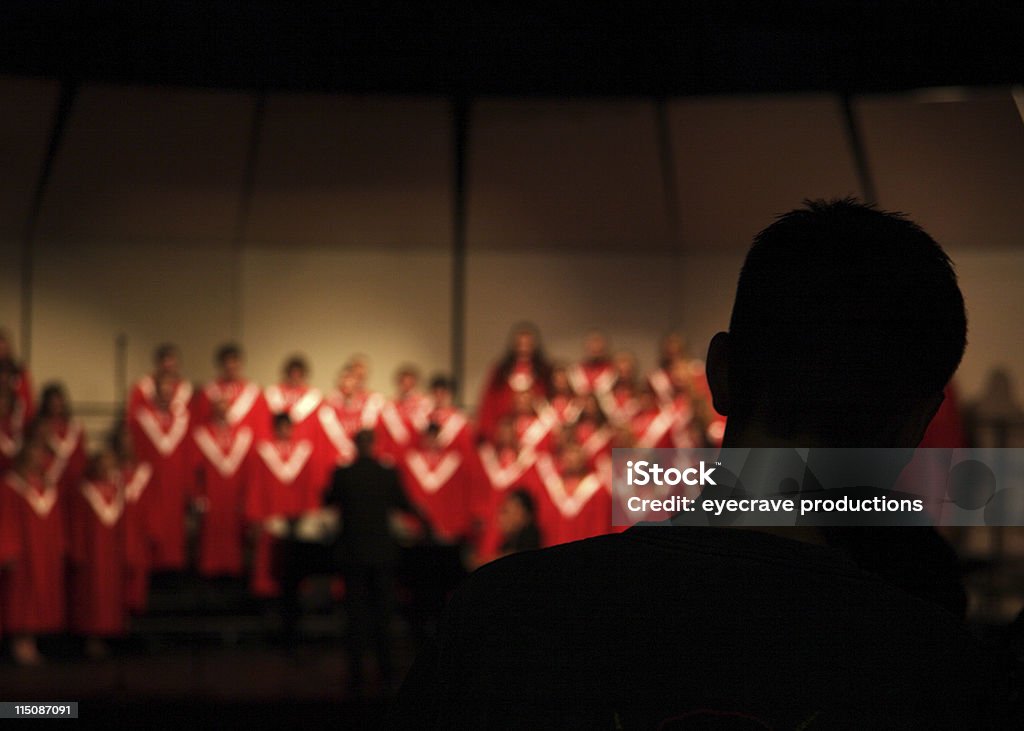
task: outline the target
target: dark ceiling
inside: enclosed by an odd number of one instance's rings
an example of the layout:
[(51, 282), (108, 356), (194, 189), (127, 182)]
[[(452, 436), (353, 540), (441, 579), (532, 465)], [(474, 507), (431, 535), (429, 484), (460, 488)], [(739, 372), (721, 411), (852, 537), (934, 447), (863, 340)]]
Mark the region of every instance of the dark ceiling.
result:
[(121, 0), (4, 0), (0, 5), (0, 73), (82, 80), (215, 87), (418, 93), (605, 95), (654, 95), (818, 90), (865, 91), (952, 85), (999, 85), (1024, 81), (1024, 2), (902, 2), (898, 0), (745, 2), (722, 0), (652, 4), (633, 2), (604, 3), (506, 2), (502, 4), (437, 2), (230, 2), (226, 0), (125, 1)]

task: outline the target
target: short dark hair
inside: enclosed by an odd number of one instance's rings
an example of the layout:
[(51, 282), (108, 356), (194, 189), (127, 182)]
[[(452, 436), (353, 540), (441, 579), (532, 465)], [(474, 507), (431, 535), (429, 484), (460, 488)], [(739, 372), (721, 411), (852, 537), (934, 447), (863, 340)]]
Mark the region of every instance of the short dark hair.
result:
[(421, 376), (421, 372), (418, 366), (412, 363), (407, 362), (402, 364), (396, 369), (395, 376), (396, 379), (400, 379), (404, 376), (411, 376), (419, 380)]
[(362, 429), (356, 433), (353, 439), (356, 448), (359, 455), (366, 456), (370, 454), (375, 442), (375, 432), (371, 429)]
[(288, 357), (285, 362), (283, 369), (284, 374), (287, 375), (291, 370), (296, 369), (301, 370), (304, 376), (308, 374), (310, 369), (307, 361), (303, 355), (295, 354)]
[(169, 343), (162, 343), (155, 348), (153, 354), (153, 361), (158, 364), (167, 357), (176, 357), (180, 355), (179, 349), (175, 344)]
[(536, 507), (534, 499), (528, 490), (522, 486), (517, 486), (508, 493), (508, 499), (517, 501), (529, 518), (531, 522), (535, 519), (536, 513)]
[(243, 354), (241, 346), (233, 342), (222, 344), (215, 353), (215, 361), (217, 365), (223, 365), (225, 361), (231, 358), (242, 358)]
[(755, 238), (740, 274), (730, 326), (729, 367), (730, 417), (759, 413), (771, 430), (784, 438), (810, 432), (843, 443), (869, 440), (901, 407), (942, 390), (958, 367), (966, 345), (966, 312), (953, 265), (939, 244), (905, 215), (883, 211), (849, 199), (805, 201), (805, 207), (784, 214)]
[(37, 419), (43, 419), (54, 416), (52, 405), (52, 401), (55, 397), (59, 397), (64, 401), (66, 413), (69, 417), (71, 413), (71, 406), (66, 388), (62, 382), (56, 381), (52, 381), (45, 384), (41, 391), (37, 416)]
[(452, 392), (455, 390), (455, 383), (454, 379), (443, 374), (436, 374), (431, 378), (429, 386), (430, 390), (443, 389)]

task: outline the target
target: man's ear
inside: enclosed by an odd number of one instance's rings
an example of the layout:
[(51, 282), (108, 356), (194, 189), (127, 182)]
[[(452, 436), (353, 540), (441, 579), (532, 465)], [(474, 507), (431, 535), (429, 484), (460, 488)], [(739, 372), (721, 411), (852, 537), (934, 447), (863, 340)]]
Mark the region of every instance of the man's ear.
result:
[(728, 381), (729, 363), (729, 334), (725, 332), (718, 332), (710, 342), (706, 362), (706, 373), (715, 411), (724, 416), (728, 416), (731, 404)]

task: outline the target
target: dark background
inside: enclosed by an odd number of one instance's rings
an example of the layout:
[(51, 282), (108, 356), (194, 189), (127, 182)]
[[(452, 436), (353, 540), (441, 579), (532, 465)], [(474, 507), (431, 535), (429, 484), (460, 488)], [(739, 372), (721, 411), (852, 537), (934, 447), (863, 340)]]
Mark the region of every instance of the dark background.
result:
[(303, 2), (232, 2), (225, 0), (185, 0), (150, 2), (87, 0), (13, 0), (0, 7), (0, 71), (11, 74), (55, 76), (68, 79), (282, 90), (356, 91), (491, 94), (607, 94), (656, 95), (823, 90), (878, 91), (930, 86), (1008, 84), (1023, 79), (1024, 4), (1017, 2), (928, 2), (807, 0), (759, 3), (722, 0), (670, 3), (603, 3)]

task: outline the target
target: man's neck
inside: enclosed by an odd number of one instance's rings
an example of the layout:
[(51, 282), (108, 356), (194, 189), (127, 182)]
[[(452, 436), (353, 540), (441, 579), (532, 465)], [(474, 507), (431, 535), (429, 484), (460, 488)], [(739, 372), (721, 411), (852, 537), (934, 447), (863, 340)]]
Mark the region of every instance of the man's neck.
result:
[[(723, 439), (722, 448), (786, 448), (795, 449), (806, 448), (813, 445), (802, 439), (784, 439), (770, 435), (756, 423), (750, 422), (742, 424), (733, 422), (728, 424)], [(822, 532), (814, 526), (729, 526), (734, 529), (754, 531), (816, 545), (828, 545)]]

